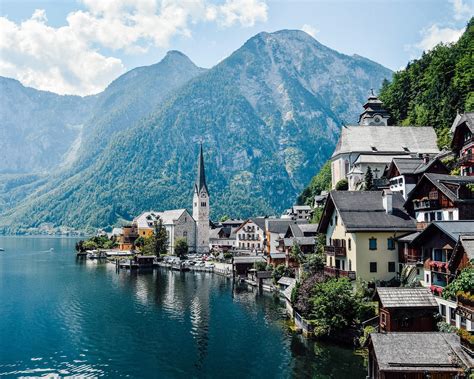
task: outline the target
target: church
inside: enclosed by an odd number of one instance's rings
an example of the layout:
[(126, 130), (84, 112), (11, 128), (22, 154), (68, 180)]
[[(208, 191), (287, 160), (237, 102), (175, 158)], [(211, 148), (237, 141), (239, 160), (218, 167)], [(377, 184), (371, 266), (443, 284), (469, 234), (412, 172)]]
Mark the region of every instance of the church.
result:
[(209, 217), (210, 205), (210, 200), (209, 193), (206, 181), (204, 159), (202, 146), (201, 144), (198, 161), (197, 175), (193, 190), (193, 206), (192, 215), (185, 209), (180, 209), (161, 211), (147, 211), (134, 218), (131, 226), (123, 228), (122, 240), (127, 236), (130, 243), (123, 246), (129, 249), (133, 244), (133, 238), (152, 236), (155, 222), (161, 221), (167, 232), (168, 236), (168, 253), (173, 254), (176, 241), (179, 239), (185, 239), (189, 247), (189, 252), (195, 252), (201, 254), (205, 254), (209, 253), (209, 245), (210, 223)]

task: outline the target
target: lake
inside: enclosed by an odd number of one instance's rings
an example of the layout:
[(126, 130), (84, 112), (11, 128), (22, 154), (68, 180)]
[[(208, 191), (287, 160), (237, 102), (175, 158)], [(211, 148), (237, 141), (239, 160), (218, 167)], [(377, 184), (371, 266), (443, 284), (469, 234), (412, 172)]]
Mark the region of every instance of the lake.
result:
[(198, 377), (237, 378), (365, 378), (366, 374), (362, 358), (353, 354), (352, 350), (315, 343), (289, 331), (284, 311), (284, 304), (272, 295), (260, 294), (245, 287), (234, 286), (232, 280), (208, 273), (179, 273), (162, 269), (146, 272), (116, 272), (115, 265), (76, 260), (74, 252), (75, 238), (18, 237), (0, 237), (0, 246), (6, 250), (0, 253), (0, 377), (78, 376), (83, 377), (182, 378)]

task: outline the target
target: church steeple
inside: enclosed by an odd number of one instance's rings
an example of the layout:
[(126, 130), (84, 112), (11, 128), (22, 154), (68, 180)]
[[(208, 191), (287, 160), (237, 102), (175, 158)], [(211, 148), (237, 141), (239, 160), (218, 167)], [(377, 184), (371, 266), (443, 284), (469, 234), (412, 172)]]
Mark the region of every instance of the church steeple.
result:
[(388, 126), (388, 120), (390, 116), (388, 112), (384, 109), (383, 104), (374, 93), (373, 89), (372, 89), (367, 101), (363, 106), (364, 110), (359, 117), (359, 125), (363, 125), (365, 126), (369, 125), (380, 126)]
[(199, 193), (204, 189), (208, 194), (208, 190), (206, 182), (205, 173), (205, 172), (202, 143), (201, 142), (200, 149), (200, 153), (199, 157), (198, 166), (197, 176), (195, 184), (195, 193)]

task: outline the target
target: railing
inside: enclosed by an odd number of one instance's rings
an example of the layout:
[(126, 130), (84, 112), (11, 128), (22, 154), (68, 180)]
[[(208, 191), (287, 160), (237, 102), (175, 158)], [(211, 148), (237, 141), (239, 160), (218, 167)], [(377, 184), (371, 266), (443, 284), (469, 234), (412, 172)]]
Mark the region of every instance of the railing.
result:
[(346, 255), (346, 247), (344, 246), (339, 246), (341, 247), (335, 246), (326, 246), (324, 247), (324, 251), (327, 255), (334, 256), (340, 256), (345, 257)]
[(434, 209), (440, 208), (439, 207), (439, 201), (437, 200), (414, 200), (413, 202), (414, 206), (414, 210)]
[(433, 259), (429, 264), (430, 267), (432, 271), (434, 271), (438, 273), (443, 273), (443, 274), (447, 273), (448, 267), (448, 262), (437, 261), (433, 261)]
[(464, 154), (466, 155), (461, 155), (459, 159), (459, 164), (463, 165), (471, 163), (474, 163), (474, 154)]
[[(458, 304), (464, 308), (468, 309), (472, 312), (474, 312), (474, 296), (469, 293), (458, 292), (457, 299)], [(474, 314), (473, 316), (473, 322), (474, 320)]]
[(356, 278), (356, 272), (352, 271), (347, 271), (339, 269), (332, 267), (325, 266), (324, 269), (324, 273), (326, 276), (339, 278), (340, 277), (347, 277), (351, 280), (355, 280)]

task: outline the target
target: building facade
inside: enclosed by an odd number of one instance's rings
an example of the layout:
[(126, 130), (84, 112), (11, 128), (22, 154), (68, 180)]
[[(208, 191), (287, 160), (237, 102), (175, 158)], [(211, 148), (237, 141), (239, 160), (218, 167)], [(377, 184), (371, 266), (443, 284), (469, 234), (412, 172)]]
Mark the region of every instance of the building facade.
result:
[(455, 154), (458, 156), (460, 165), (460, 172), (462, 176), (474, 176), (474, 111), (462, 114), (458, 114), (453, 123), (451, 130), (453, 135), (452, 144), (452, 148)]

